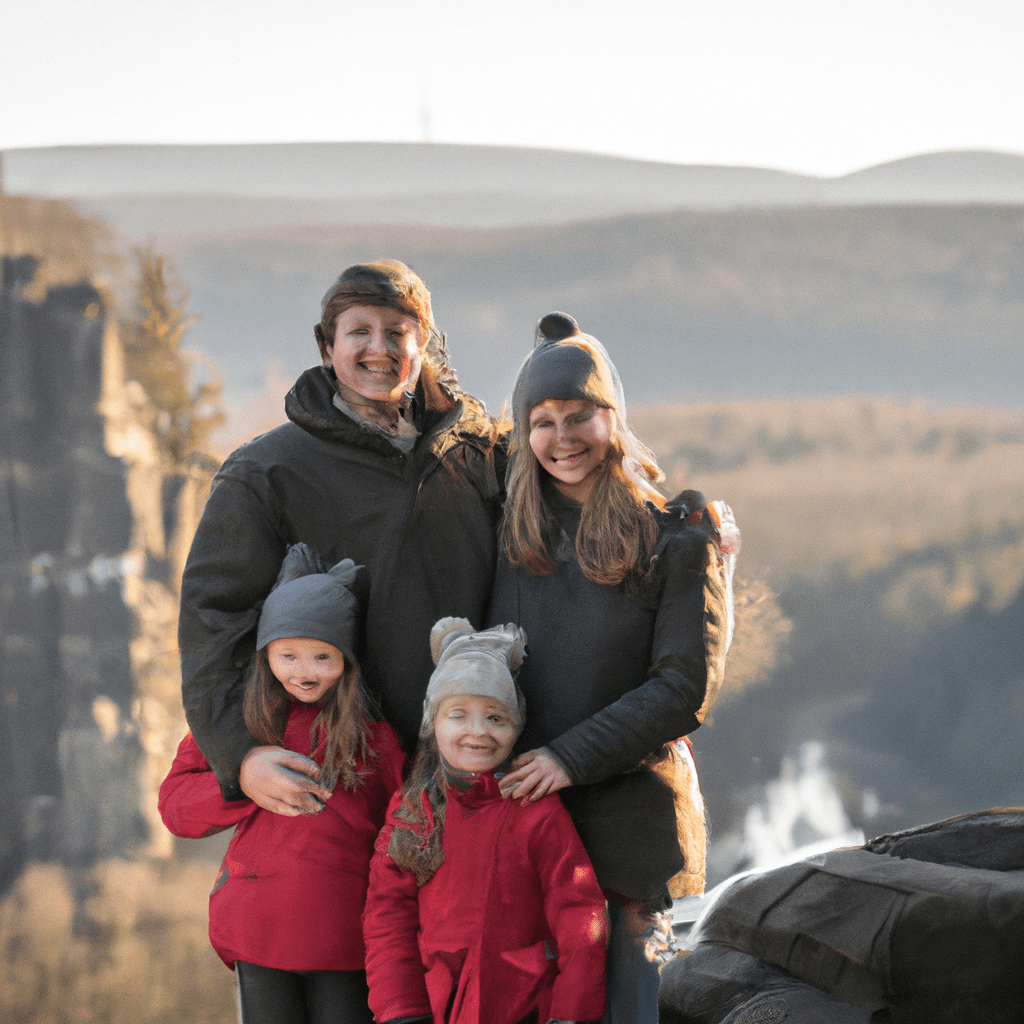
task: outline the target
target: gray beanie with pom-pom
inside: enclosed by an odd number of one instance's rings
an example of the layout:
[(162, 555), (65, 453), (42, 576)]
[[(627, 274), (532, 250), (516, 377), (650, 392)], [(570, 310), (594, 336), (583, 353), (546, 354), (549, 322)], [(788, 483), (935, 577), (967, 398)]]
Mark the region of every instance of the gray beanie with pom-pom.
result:
[(521, 731), (525, 718), (525, 701), (514, 680), (525, 656), (526, 635), (522, 629), (513, 624), (499, 625), (477, 632), (467, 619), (448, 616), (438, 621), (431, 630), (431, 651), (436, 667), (430, 678), (424, 702), (424, 713), (421, 735), (430, 734), (439, 705), (445, 698), (461, 695), (488, 697), (504, 705)]

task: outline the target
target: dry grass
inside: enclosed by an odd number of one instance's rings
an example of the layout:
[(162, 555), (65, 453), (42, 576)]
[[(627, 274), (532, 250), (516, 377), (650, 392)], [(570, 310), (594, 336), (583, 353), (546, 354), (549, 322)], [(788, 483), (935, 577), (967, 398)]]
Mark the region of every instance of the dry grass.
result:
[(235, 1020), (233, 976), (211, 950), (207, 936), (207, 897), (215, 870), (212, 864), (171, 861), (156, 862), (105, 861), (80, 872), (53, 865), (29, 865), (0, 907), (0, 940), (3, 950), (0, 971), (0, 1018), (7, 1024), (68, 1024), (84, 1022), (115, 1024), (229, 1024)]
[(672, 493), (689, 486), (730, 502), (743, 533), (740, 573), (762, 578), (779, 591), (798, 578), (822, 581), (838, 569), (857, 575), (895, 566), (913, 556), (941, 549), (952, 562), (938, 588), (920, 580), (927, 591), (958, 607), (979, 599), (993, 611), (1004, 606), (1024, 584), (1024, 417), (1017, 413), (983, 409), (934, 409), (881, 399), (856, 398), (650, 407), (631, 412), (631, 426), (657, 453)]

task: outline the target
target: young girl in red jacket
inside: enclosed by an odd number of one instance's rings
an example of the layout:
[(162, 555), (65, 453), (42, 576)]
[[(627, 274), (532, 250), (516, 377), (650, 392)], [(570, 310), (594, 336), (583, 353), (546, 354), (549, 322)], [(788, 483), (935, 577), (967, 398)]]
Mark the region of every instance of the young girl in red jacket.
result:
[(600, 1018), (604, 1005), (605, 903), (593, 870), (561, 801), (555, 796), (529, 804), (501, 799), (497, 781), (524, 723), (524, 707), (512, 677), (524, 658), (525, 633), (510, 624), (475, 633), (467, 619), (441, 619), (430, 633), (435, 668), (427, 690), (418, 753), (408, 782), (394, 797), (373, 858), (364, 921), (370, 1001), (377, 1022), (433, 1022), (437, 1024), (546, 1024), (550, 1021), (590, 1021)]
[(293, 816), (294, 811), (270, 812), (248, 800), (224, 801), (214, 773), (189, 733), (181, 742), (171, 770), (160, 789), (159, 808), (167, 828), (179, 837), (198, 838), (236, 827), (210, 898), (210, 939), (218, 955), (237, 972), (241, 1024), (370, 1024), (361, 921), (373, 842), (382, 825), (389, 798), (401, 782), (402, 754), (391, 726), (369, 719), (355, 654), (358, 602), (351, 589), (358, 572), (350, 559), (328, 569), (312, 549), (300, 543), (290, 548), (275, 587), (258, 610), (257, 651), (246, 679), (244, 698), (246, 726), (261, 742), (295, 751), (294, 767), (310, 775), (310, 758), (319, 769), (318, 780), (331, 795), (318, 813)]

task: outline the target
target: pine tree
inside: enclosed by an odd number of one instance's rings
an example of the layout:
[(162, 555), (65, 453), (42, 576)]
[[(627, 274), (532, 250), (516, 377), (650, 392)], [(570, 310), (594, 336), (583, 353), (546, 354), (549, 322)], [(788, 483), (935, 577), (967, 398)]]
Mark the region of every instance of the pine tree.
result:
[[(164, 259), (147, 248), (134, 248), (133, 252), (138, 268), (137, 310), (133, 316), (122, 318), (120, 326), (126, 357), (126, 379), (138, 381), (155, 410), (155, 434), (172, 470), (183, 469), (193, 453), (206, 451), (212, 431), (226, 419), (221, 406), (222, 382), (213, 365), (197, 353), (182, 349), (182, 341), (199, 317), (188, 312), (189, 295), (182, 283), (167, 277)], [(205, 362), (205, 379), (198, 383), (193, 382), (195, 367)]]

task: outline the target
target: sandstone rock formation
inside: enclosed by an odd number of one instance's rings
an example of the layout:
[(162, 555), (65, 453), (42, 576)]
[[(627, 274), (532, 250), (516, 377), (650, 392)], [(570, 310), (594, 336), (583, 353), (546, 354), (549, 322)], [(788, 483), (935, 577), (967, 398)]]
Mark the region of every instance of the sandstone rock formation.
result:
[(139, 385), (124, 380), (122, 351), (107, 296), (91, 282), (53, 286), (40, 298), (31, 286), (39, 263), (30, 256), (4, 257), (0, 305), (0, 471), (4, 498), (0, 512), (0, 890), (5, 892), (28, 860), (52, 860), (75, 867), (144, 850), (159, 857), (171, 853), (171, 841), (156, 816), (156, 790), (184, 730), (175, 643), (176, 591), (184, 556), (214, 468), (210, 460), (194, 457), (184, 472), (166, 465), (153, 438), (154, 409)]

